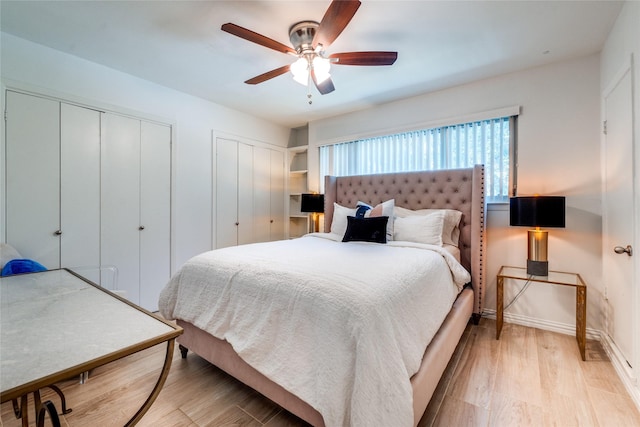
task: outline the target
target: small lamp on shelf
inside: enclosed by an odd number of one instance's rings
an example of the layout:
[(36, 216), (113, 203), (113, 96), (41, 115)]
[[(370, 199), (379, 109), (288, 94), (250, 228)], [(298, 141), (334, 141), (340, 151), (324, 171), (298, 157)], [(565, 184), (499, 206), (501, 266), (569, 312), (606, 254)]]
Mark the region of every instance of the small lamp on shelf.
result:
[(531, 197), (511, 197), (510, 202), (510, 226), (527, 226), (536, 228), (528, 230), (528, 241), (527, 274), (539, 276), (548, 276), (548, 232), (540, 227), (565, 227), (565, 196), (533, 196)]
[(308, 213), (312, 213), (313, 220), (314, 224), (314, 231), (319, 233), (319, 214), (324, 212), (324, 194), (301, 194), (301, 212)]

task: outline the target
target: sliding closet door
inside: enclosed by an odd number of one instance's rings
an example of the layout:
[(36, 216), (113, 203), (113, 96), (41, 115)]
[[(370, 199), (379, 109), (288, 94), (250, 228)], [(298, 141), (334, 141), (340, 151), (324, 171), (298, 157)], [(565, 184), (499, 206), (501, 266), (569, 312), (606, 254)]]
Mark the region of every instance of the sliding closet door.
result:
[(139, 286), (140, 278), (139, 267), (140, 194), (140, 121), (127, 117), (111, 114), (103, 114), (103, 135), (101, 177), (102, 199), (101, 222), (101, 266), (115, 266), (118, 271), (116, 289), (126, 292), (124, 296), (135, 303), (139, 302)]
[(60, 103), (44, 98), (7, 91), (6, 104), (7, 111), (6, 136), (6, 240), (20, 252), (23, 257), (32, 259), (51, 269), (60, 267), (60, 131)]
[(140, 232), (140, 306), (155, 312), (158, 308), (158, 300), (160, 292), (170, 278), (170, 212), (171, 190), (170, 176), (171, 164), (171, 127), (143, 121), (141, 125), (140, 208), (140, 224), (143, 229)]
[(62, 103), (61, 107), (60, 122), (60, 217), (61, 226), (60, 247), (60, 266), (68, 268), (79, 267), (78, 273), (99, 284), (100, 282), (100, 123), (101, 113), (98, 111)]

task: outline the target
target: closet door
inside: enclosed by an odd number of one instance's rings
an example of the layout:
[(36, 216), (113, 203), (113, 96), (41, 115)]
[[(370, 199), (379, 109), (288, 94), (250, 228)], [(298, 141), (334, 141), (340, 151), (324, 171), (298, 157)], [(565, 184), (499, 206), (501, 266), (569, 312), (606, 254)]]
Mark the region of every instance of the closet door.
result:
[(267, 148), (253, 147), (254, 169), (254, 180), (253, 184), (254, 194), (254, 241), (257, 242), (271, 241), (271, 150)]
[(60, 104), (56, 101), (9, 91), (7, 91), (6, 104), (7, 111), (6, 130), (6, 240), (19, 251), (22, 256), (32, 259), (51, 269), (60, 267), (60, 139)]
[(119, 272), (115, 289), (124, 291), (124, 297), (135, 303), (139, 303), (140, 263), (140, 246), (139, 242), (140, 208), (140, 121), (130, 118), (113, 114), (103, 114), (103, 133), (104, 139), (101, 152), (101, 192), (102, 198), (101, 221), (101, 266), (115, 266)]
[(171, 191), (170, 173), (171, 169), (171, 127), (142, 121), (141, 128), (140, 150), (141, 154), (140, 181), (140, 245), (140, 306), (155, 312), (158, 308), (158, 300), (160, 292), (170, 278), (170, 213)]
[(62, 103), (60, 118), (60, 231), (60, 267), (73, 268), (78, 267), (78, 273), (97, 283), (100, 283), (100, 119), (101, 113), (97, 111)]
[(220, 248), (237, 245), (238, 223), (238, 142), (232, 140), (217, 138), (216, 143), (216, 243), (215, 247)]
[(285, 238), (285, 225), (284, 227), (285, 212), (284, 153), (276, 150), (270, 150), (270, 230), (269, 240), (281, 240)]
[(242, 143), (238, 143), (238, 174), (237, 178), (238, 194), (237, 220), (238, 224), (237, 243), (239, 245), (246, 244), (254, 242), (254, 211), (253, 166), (253, 146)]
[(253, 146), (228, 139), (216, 138), (216, 248), (220, 248), (244, 244), (253, 242), (254, 229), (253, 182)]

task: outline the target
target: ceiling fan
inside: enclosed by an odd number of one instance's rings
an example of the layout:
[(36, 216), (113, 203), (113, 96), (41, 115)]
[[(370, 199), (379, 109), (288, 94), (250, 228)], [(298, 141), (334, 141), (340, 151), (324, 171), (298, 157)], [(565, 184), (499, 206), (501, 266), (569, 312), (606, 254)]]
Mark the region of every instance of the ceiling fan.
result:
[(267, 37), (232, 23), (222, 24), (222, 30), (236, 36), (263, 46), (298, 58), (294, 63), (277, 68), (247, 80), (247, 84), (258, 84), (291, 71), (296, 81), (307, 86), (310, 77), (321, 95), (327, 94), (336, 90), (329, 74), (331, 64), (340, 65), (375, 66), (391, 65), (397, 60), (397, 52), (375, 51), (369, 51), (336, 53), (326, 56), (325, 49), (329, 47), (347, 26), (362, 3), (358, 0), (333, 0), (330, 5), (320, 23), (313, 21), (303, 21), (292, 25), (289, 31), (289, 37), (293, 48)]

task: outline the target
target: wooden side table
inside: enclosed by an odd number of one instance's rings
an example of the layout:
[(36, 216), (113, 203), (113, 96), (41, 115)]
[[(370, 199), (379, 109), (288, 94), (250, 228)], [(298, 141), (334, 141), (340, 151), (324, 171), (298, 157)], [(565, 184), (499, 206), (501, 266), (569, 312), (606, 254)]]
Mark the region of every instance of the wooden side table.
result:
[(548, 276), (536, 276), (527, 274), (526, 269), (519, 267), (502, 266), (497, 276), (496, 333), (496, 339), (499, 339), (503, 325), (504, 293), (504, 279), (508, 279), (537, 282), (568, 286), (572, 286), (576, 288), (576, 336), (582, 360), (586, 360), (585, 354), (586, 336), (586, 316), (587, 286), (579, 274), (566, 272), (550, 271)]

